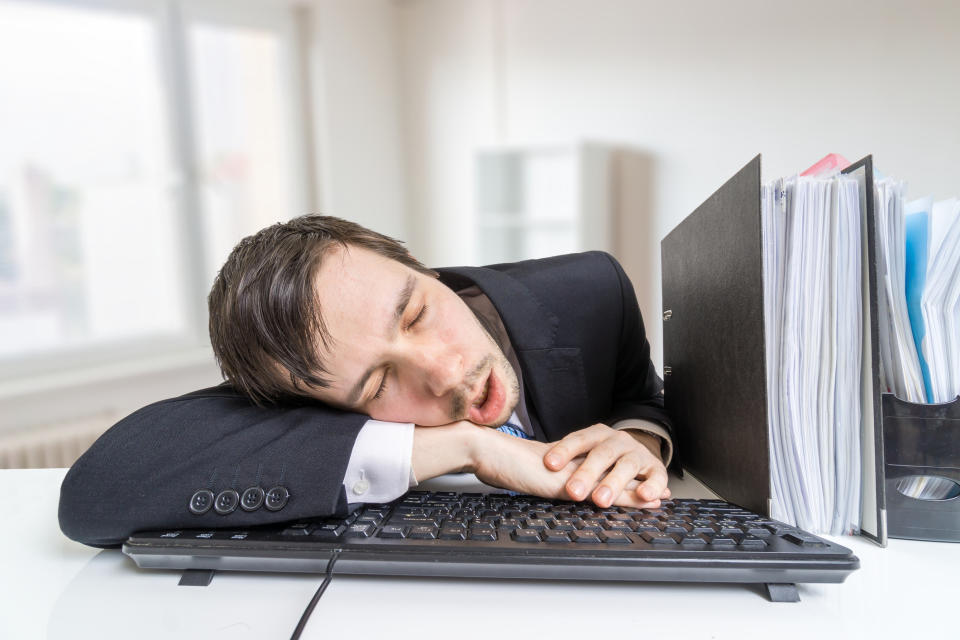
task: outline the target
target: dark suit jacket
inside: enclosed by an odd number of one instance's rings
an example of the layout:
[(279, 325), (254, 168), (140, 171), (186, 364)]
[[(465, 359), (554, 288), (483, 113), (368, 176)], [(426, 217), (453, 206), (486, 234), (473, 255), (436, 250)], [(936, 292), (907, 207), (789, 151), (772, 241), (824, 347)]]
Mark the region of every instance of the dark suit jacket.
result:
[[(256, 407), (227, 383), (146, 406), (115, 424), (72, 466), (62, 485), (59, 513), (60, 527), (69, 538), (94, 546), (116, 546), (136, 530), (180, 528), (242, 527), (307, 517), (345, 513), (347, 503), (342, 481), (357, 434), (368, 419), (366, 415), (336, 410), (319, 403), (268, 408)], [(624, 418), (644, 418), (671, 428), (661, 397), (662, 382), (650, 361), (650, 350), (632, 285), (618, 262), (607, 253), (597, 251), (492, 266), (438, 269), (442, 282), (456, 290), (476, 283), (498, 310), (521, 366), (528, 411), (538, 440), (551, 441), (597, 422), (612, 424)], [(198, 516), (188, 508), (196, 491), (207, 488), (215, 494), (231, 489), (242, 495), (246, 489), (258, 486), (269, 492), (272, 487), (284, 487), (290, 494), (281, 509), (269, 510), (265, 504), (249, 512), (240, 506), (223, 515), (212, 508)], [(671, 468), (679, 465), (674, 437), (675, 452)]]

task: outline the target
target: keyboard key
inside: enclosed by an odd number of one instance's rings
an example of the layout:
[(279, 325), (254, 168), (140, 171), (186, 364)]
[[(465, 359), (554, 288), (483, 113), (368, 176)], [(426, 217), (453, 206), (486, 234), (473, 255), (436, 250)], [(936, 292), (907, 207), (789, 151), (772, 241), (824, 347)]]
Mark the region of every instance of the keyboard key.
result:
[(792, 543), (802, 547), (826, 547), (827, 545), (814, 536), (800, 531), (793, 531), (793, 532), (783, 535), (782, 538)]
[(598, 532), (586, 530), (571, 532), (571, 538), (575, 543), (598, 544), (602, 542)]
[(705, 536), (690, 533), (683, 536), (680, 541), (680, 544), (686, 545), (697, 546), (706, 546), (709, 541)]
[(435, 518), (419, 517), (403, 516), (399, 517), (394, 516), (387, 522), (390, 524), (408, 525), (415, 526), (420, 525), (439, 527), (440, 522)]
[(392, 525), (385, 525), (376, 536), (380, 538), (390, 539), (399, 538), (401, 539), (405, 537), (408, 528), (404, 526)]
[(748, 535), (763, 537), (767, 537), (771, 536), (771, 532), (767, 528), (759, 526), (751, 526), (749, 527), (745, 527)]
[(411, 527), (407, 536), (408, 538), (415, 539), (436, 539), (438, 534), (438, 527), (429, 525), (419, 525)]
[(632, 544), (633, 542), (626, 534), (621, 531), (607, 531), (604, 535), (606, 544)]
[(557, 543), (566, 543), (570, 542), (570, 537), (566, 531), (560, 531), (553, 529), (555, 530), (547, 530), (541, 533), (544, 542)]
[(524, 521), (524, 528), (529, 529), (533, 529), (539, 531), (543, 531), (549, 528), (548, 524), (545, 520), (539, 519), (531, 519), (529, 518)]
[(768, 545), (766, 541), (759, 537), (751, 535), (745, 535), (741, 541), (739, 546), (746, 548), (766, 548)]
[(300, 536), (309, 535), (311, 531), (311, 525), (307, 523), (299, 523), (290, 526), (282, 531), (280, 535), (289, 536)]
[(371, 536), (376, 528), (375, 525), (368, 523), (358, 523), (350, 526), (347, 530), (344, 535), (347, 538), (367, 538)]
[(485, 541), (493, 541), (497, 540), (497, 535), (494, 530), (478, 529), (471, 529), (469, 536), (470, 540)]
[(663, 532), (666, 533), (677, 533), (683, 535), (691, 532), (693, 528), (692, 526), (684, 524), (671, 523), (664, 527)]
[(539, 542), (541, 541), (538, 530), (526, 529), (516, 529), (511, 533), (511, 537), (514, 541), (521, 542)]
[(678, 534), (670, 534), (662, 532), (643, 532), (639, 534), (647, 543), (658, 545), (673, 545), (678, 544), (680, 537)]
[(329, 540), (338, 539), (346, 529), (346, 526), (341, 524), (327, 523), (313, 529), (311, 536), (323, 540)]
[(737, 537), (730, 535), (722, 534), (718, 534), (712, 539), (712, 544), (718, 546), (732, 546), (736, 545), (739, 541)]
[(500, 523), (500, 527), (501, 531), (512, 531), (518, 528), (521, 528), (521, 521), (516, 519), (501, 519)]
[(439, 538), (443, 540), (455, 540), (460, 541), (465, 540), (466, 536), (465, 530), (461, 527), (445, 527), (439, 530)]

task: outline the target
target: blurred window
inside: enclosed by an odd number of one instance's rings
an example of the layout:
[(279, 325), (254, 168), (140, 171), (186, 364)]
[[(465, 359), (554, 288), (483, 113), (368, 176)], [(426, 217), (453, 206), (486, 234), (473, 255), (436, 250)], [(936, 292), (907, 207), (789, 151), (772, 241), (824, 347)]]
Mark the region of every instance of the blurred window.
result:
[(302, 103), (294, 15), (283, 3), (124, 1), (0, 1), (0, 362), (3, 378), (62, 367), (207, 344), (205, 297), (216, 272), (237, 240), (275, 221), (285, 220), (305, 210), (305, 183), (298, 140), (306, 139), (297, 109)]

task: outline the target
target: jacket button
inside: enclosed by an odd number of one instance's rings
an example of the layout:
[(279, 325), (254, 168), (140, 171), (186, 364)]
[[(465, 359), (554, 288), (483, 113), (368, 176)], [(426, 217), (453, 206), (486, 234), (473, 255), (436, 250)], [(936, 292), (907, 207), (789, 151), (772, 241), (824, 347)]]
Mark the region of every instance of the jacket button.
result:
[(195, 492), (190, 499), (189, 504), (189, 508), (190, 512), (196, 515), (201, 515), (210, 510), (214, 502), (214, 493), (208, 489), (202, 489)]
[(216, 497), (214, 509), (218, 514), (223, 515), (229, 514), (235, 510), (239, 503), (239, 496), (238, 492), (232, 489), (228, 489), (219, 493)]
[(245, 490), (241, 498), (240, 505), (244, 511), (255, 511), (263, 504), (265, 496), (264, 490), (259, 485)]
[(268, 510), (277, 511), (283, 508), (288, 502), (290, 495), (289, 491), (284, 486), (276, 486), (268, 491), (265, 498), (265, 505)]

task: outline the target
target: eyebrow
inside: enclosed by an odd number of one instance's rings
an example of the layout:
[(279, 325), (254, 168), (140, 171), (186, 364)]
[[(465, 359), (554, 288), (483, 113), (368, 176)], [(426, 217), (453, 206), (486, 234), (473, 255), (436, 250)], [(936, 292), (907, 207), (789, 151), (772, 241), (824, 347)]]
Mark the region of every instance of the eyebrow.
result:
[[(386, 334), (389, 339), (395, 333), (414, 292), (416, 283), (416, 278), (411, 273), (407, 278), (406, 282), (403, 288), (399, 293), (393, 315), (387, 329)], [(358, 382), (354, 385), (349, 394), (347, 402), (352, 406), (358, 401), (369, 378), (376, 370), (380, 368), (380, 364), (375, 364), (366, 370)]]

